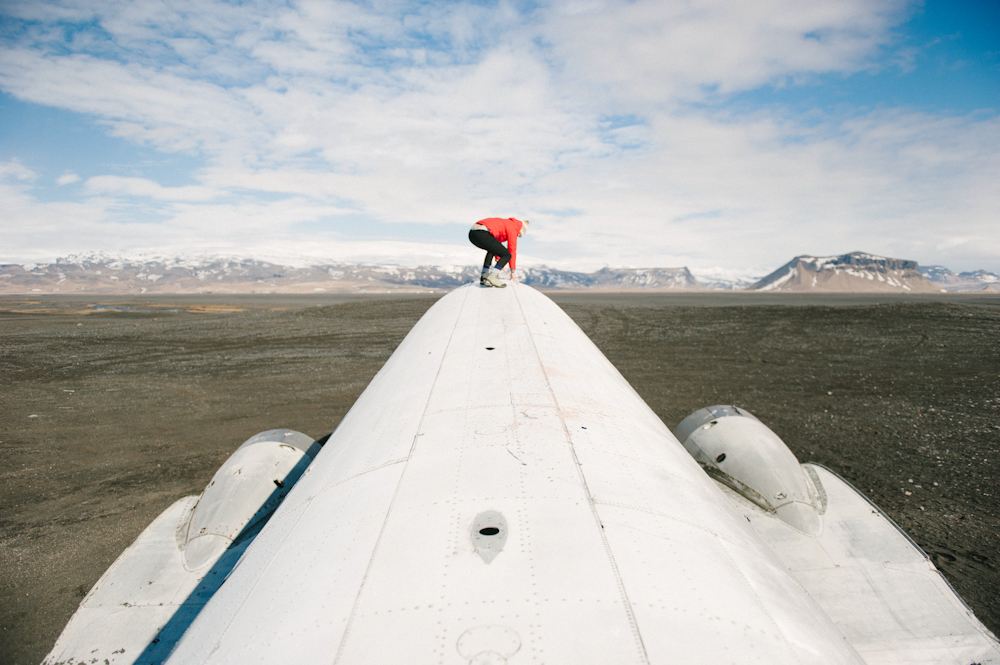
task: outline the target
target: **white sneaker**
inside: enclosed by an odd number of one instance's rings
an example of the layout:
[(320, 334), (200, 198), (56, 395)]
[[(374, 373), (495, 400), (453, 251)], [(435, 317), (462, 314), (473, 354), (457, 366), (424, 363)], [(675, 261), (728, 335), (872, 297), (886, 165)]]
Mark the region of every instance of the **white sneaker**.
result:
[(500, 288), (505, 288), (506, 284), (500, 281), (497, 275), (492, 273), (489, 273), (481, 278), (481, 283), (482, 285)]

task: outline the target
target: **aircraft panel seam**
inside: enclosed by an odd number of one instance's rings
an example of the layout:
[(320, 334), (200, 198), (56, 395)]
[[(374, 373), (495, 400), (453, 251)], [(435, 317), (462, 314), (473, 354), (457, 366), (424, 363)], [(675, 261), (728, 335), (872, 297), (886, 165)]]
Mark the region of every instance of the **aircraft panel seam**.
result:
[(509, 400), (504, 402), (487, 403), (483, 403), (470, 406), (462, 406), (451, 408), (444, 408), (426, 412), (426, 415), (435, 415), (459, 412), (471, 412), (482, 409), (492, 409), (509, 407), (512, 405)]
[[(529, 338), (551, 398), (556, 407), (566, 440), (593, 517), (599, 532), (602, 544), (623, 602), (624, 609), (635, 638), (639, 653), (644, 663), (650, 664), (649, 657), (639, 629), (637, 621), (629, 598), (599, 515), (580, 463), (567, 425), (560, 409), (558, 400), (540, 355), (533, 336), (529, 334)], [(513, 294), (524, 319), (528, 320), (524, 315), (524, 309), (516, 287)]]
[[(795, 656), (791, 646), (794, 642), (794, 635), (790, 635), (787, 629), (778, 621), (745, 572), (727, 548), (724, 546), (719, 548), (722, 554), (727, 558), (731, 565), (731, 569), (742, 579), (745, 586), (756, 601), (760, 614), (768, 620), (776, 632), (787, 639), (781, 644), (790, 656)], [(779, 559), (774, 564), (787, 572), (789, 579), (803, 591), (806, 597), (812, 602), (822, 615), (829, 619), (829, 615), (823, 610), (804, 586)], [(844, 639), (850, 649), (856, 653), (857, 651), (831, 619), (830, 624)], [(730, 542), (723, 539), (724, 544)]]
[(612, 501), (607, 501), (596, 499), (591, 499), (595, 506), (602, 505), (645, 513), (651, 515), (664, 518), (711, 534), (714, 536), (738, 546), (736, 542), (715, 531), (700, 524), (658, 511), (630, 504)]
[[(337, 651), (332, 661), (332, 665), (336, 665), (340, 660), (344, 652), (345, 646), (349, 638), (360, 600), (363, 593), (384, 536), (386, 528), (395, 506), (407, 467), (404, 466), (399, 478), (381, 527), (356, 595)], [(449, 338), (438, 365), (434, 380), (428, 393), (424, 408), (418, 421), (407, 460), (412, 454), (429, 406), (448, 351), (452, 343), (458, 323), (461, 318), (460, 314), (463, 309), (468, 298), (468, 289), (464, 295), (462, 303), (458, 308)]]
[[(208, 656), (210, 657), (229, 633), (240, 613), (253, 594), (268, 570), (274, 563), (276, 555), (272, 556), (255, 579), (226, 622), (224, 628), (214, 641), (214, 645)], [(278, 552), (303, 516), (307, 510), (299, 510), (298, 506), (289, 512), (298, 514), (290, 527), (286, 529), (283, 537), (274, 552)], [(174, 651), (183, 643), (183, 636), (175, 647)], [(308, 506), (309, 502), (301, 505), (304, 507)]]
[(407, 461), (408, 457), (402, 457), (389, 460), (377, 465), (368, 467), (363, 470), (339, 480), (329, 485), (324, 486), (317, 491), (302, 502), (304, 504), (309, 502), (317, 497), (346, 483), (368, 474), (396, 464), (402, 463)]

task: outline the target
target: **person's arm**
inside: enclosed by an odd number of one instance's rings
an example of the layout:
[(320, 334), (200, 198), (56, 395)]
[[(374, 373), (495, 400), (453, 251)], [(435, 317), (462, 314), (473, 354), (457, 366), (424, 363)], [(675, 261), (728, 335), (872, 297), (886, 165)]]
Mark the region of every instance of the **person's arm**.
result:
[(518, 225), (517, 228), (512, 228), (515, 226), (513, 222), (508, 225), (507, 230), (508, 239), (507, 246), (511, 254), (509, 265), (512, 277), (516, 266), (516, 258), (518, 234), (520, 230), (521, 225)]

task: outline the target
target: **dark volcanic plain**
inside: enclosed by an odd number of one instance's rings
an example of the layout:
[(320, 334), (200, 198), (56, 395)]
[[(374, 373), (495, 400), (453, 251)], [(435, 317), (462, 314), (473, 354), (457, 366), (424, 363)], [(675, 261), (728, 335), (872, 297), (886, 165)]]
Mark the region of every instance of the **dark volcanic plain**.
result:
[[(317, 437), (330, 433), (409, 329), (435, 300), (419, 297), (363, 300), (330, 296), (164, 296), (144, 299), (13, 298), (0, 301), (0, 594), (0, 662), (12, 665), (39, 663), (89, 588), (142, 529), (177, 498), (199, 493), (228, 455), (249, 436), (272, 427), (289, 427)], [(1000, 298), (853, 296), (810, 297), (709, 294), (614, 295), (560, 294), (553, 296), (595, 342), (669, 427), (702, 406), (725, 403), (748, 408), (780, 435), (801, 461), (822, 462), (859, 488), (915, 539), (990, 629), (1000, 631), (1000, 526), (997, 473), (1000, 463)]]

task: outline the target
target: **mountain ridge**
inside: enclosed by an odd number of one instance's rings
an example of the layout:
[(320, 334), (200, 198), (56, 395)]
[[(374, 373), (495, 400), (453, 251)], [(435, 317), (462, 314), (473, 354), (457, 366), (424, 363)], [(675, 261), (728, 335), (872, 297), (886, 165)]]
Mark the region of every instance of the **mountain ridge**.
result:
[[(320, 264), (291, 266), (254, 259), (219, 256), (194, 258), (155, 256), (125, 256), (97, 253), (60, 258), (53, 263), (0, 264), (0, 294), (56, 293), (129, 294), (185, 293), (425, 292), (438, 293), (479, 279), (479, 268), (472, 266), (407, 266), (329, 262)], [(518, 269), (518, 276), (523, 283), (550, 290), (707, 290), (687, 268), (604, 268), (592, 273), (566, 271), (541, 266)]]
[(933, 265), (929, 266), (921, 266), (917, 269), (924, 277), (948, 291), (955, 292), (961, 292), (996, 291), (1000, 290), (1000, 275), (984, 270), (980, 270), (956, 273), (940, 265)]
[(916, 261), (886, 257), (862, 252), (852, 252), (847, 254), (821, 257), (806, 255), (799, 255), (748, 288), (753, 291), (826, 292), (878, 292), (923, 293), (940, 292), (944, 290), (921, 275)]
[[(229, 293), (388, 292), (440, 293), (479, 279), (479, 267), (467, 265), (430, 265), (411, 267), (389, 264), (338, 262), (304, 258), (276, 261), (226, 255), (174, 256), (144, 252), (128, 254), (92, 253), (65, 256), (50, 262), (0, 264), (0, 294), (78, 293), (83, 294)], [(588, 273), (557, 269), (542, 265), (519, 268), (518, 275), (521, 282), (546, 290), (643, 291), (718, 291), (879, 292), (918, 293), (1000, 291), (1000, 276), (984, 270), (956, 273), (940, 265), (922, 267), (915, 261), (854, 252), (835, 256), (799, 255), (763, 278), (748, 277), (729, 269), (716, 268), (695, 274), (689, 268), (604, 268)]]

